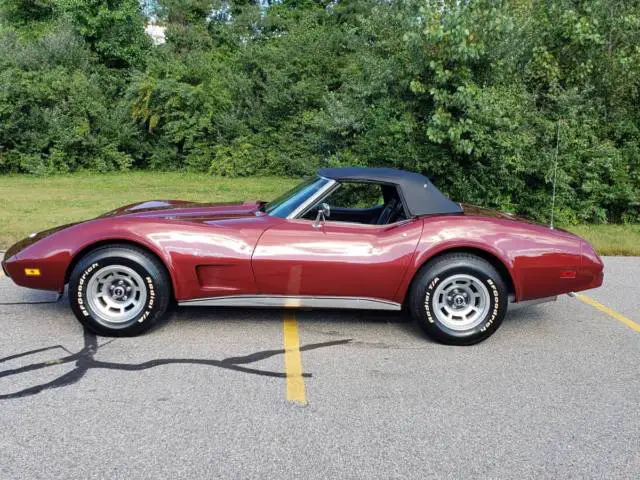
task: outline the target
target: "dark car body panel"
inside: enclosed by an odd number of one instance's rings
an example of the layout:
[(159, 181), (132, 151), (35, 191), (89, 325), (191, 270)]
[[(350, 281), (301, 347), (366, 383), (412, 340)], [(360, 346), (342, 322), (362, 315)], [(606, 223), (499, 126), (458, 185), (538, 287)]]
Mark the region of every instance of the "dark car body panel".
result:
[(282, 220), (265, 232), (259, 240), (252, 258), (258, 290), (262, 293), (271, 294), (341, 296), (393, 300), (412, 259), (422, 232), (422, 219), (413, 219), (392, 225), (377, 226), (338, 222), (326, 222), (321, 229), (313, 229), (308, 221), (300, 220), (290, 221)]

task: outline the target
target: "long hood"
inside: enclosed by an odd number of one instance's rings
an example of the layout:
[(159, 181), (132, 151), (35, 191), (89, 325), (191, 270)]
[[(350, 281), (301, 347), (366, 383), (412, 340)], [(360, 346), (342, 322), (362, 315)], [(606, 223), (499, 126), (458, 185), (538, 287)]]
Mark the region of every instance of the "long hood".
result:
[(200, 203), (178, 200), (153, 200), (124, 206), (104, 214), (102, 217), (131, 216), (149, 218), (156, 218), (194, 220), (218, 220), (228, 218), (233, 218), (250, 216), (255, 215), (262, 203), (255, 201), (249, 201), (242, 203)]

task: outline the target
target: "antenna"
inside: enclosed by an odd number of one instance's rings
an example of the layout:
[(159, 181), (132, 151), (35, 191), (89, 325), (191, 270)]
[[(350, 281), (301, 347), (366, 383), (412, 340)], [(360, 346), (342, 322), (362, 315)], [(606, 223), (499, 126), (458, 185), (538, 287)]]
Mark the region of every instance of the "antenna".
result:
[(559, 149), (560, 129), (560, 120), (558, 120), (557, 129), (557, 134), (555, 154), (554, 164), (553, 187), (552, 202), (551, 211), (550, 228), (554, 230), (554, 217), (555, 203), (556, 193), (557, 173), (557, 169)]

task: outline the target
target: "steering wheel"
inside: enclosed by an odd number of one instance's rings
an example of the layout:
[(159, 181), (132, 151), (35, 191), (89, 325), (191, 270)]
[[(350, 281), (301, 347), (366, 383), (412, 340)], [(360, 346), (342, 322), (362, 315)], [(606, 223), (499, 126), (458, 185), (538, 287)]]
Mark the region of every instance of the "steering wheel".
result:
[(398, 203), (398, 201), (394, 198), (389, 201), (385, 206), (376, 222), (377, 225), (382, 225), (387, 224)]

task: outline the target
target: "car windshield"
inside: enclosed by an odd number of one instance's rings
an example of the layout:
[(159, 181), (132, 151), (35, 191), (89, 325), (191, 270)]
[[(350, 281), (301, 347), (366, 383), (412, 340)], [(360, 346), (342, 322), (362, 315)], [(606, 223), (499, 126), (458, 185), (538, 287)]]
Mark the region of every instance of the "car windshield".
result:
[(305, 181), (274, 200), (266, 204), (264, 210), (268, 215), (284, 218), (288, 217), (297, 208), (314, 195), (330, 181), (326, 178), (315, 176)]

